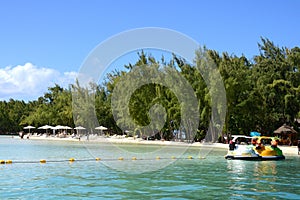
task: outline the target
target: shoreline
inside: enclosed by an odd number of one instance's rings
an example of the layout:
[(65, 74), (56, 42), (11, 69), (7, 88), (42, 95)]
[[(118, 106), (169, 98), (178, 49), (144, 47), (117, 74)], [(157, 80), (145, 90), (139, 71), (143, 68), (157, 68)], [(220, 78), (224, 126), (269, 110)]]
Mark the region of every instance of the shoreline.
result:
[[(28, 140), (38, 140), (59, 141), (80, 142), (101, 143), (125, 144), (131, 144), (152, 145), (165, 145), (191, 147), (212, 147), (227, 150), (228, 148), (228, 144), (218, 143), (201, 143), (199, 142), (189, 143), (177, 141), (152, 140), (146, 140), (139, 138), (128, 137), (120, 136), (115, 137), (113, 136), (109, 137), (99, 136), (90, 136), (90, 140), (87, 140), (86, 137), (80, 139), (76, 138), (69, 137), (63, 138), (48, 136), (50, 137), (41, 136), (37, 136), (31, 135)], [(284, 155), (288, 155), (297, 156), (298, 154), (298, 150), (297, 146), (285, 146), (279, 145), (278, 147), (281, 149)], [(18, 136), (13, 136), (14, 139), (22, 139)], [(25, 136), (23, 140), (27, 140)]]

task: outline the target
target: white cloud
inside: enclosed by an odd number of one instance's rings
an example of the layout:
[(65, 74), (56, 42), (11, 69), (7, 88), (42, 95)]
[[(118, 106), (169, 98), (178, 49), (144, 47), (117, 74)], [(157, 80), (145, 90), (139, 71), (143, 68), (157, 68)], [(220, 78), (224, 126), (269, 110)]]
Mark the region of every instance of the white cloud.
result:
[(62, 87), (66, 87), (70, 84), (74, 82), (75, 77), (77, 76), (77, 72), (66, 72), (62, 74), (58, 71), (54, 69), (34, 66), (32, 63), (27, 63), (24, 65), (20, 65), (13, 67), (9, 66), (4, 68), (0, 68), (0, 100), (8, 100), (11, 98), (21, 100), (34, 100), (41, 96), (43, 96), (46, 91), (47, 93), (48, 87), (53, 87), (55, 83)]

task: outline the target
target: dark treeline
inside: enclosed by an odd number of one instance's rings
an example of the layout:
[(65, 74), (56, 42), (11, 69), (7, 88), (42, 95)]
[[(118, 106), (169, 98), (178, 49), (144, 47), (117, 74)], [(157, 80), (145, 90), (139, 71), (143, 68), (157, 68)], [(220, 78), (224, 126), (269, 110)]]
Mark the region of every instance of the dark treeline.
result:
[[(279, 47), (269, 40), (262, 38), (258, 46), (260, 54), (255, 56), (250, 60), (243, 56), (229, 55), (225, 52), (221, 54), (213, 50), (201, 49), (195, 54), (195, 64), (201, 60), (203, 52), (215, 63), (222, 77), (226, 91), (227, 109), (223, 134), (244, 134), (249, 135), (249, 131), (258, 131), (265, 135), (272, 135), (273, 131), (285, 123), (290, 125), (297, 129), (298, 125), (296, 119), (300, 117), (300, 47), (291, 48)], [(157, 59), (146, 53), (140, 51), (137, 63), (126, 64), (127, 71), (115, 71), (107, 74), (107, 81), (101, 85), (91, 84), (95, 97), (94, 102), (96, 115), (100, 125), (107, 126), (113, 133), (121, 133), (117, 125), (126, 123), (126, 119), (119, 118), (115, 121), (111, 108), (111, 98), (116, 85), (121, 78), (137, 67), (147, 65), (154, 67), (167, 66), (178, 71), (191, 85), (198, 99), (199, 115), (199, 123), (197, 133), (194, 139), (199, 140), (204, 138), (209, 126), (209, 121), (211, 114), (211, 95), (203, 78), (194, 65), (188, 63), (183, 59), (174, 55), (170, 61), (165, 61), (164, 58)], [(31, 125), (38, 127), (46, 124), (53, 125), (67, 125), (72, 127), (76, 124), (85, 124), (86, 117), (80, 116), (74, 119), (72, 107), (72, 91), (80, 92), (82, 96), (89, 95), (88, 89), (81, 88), (78, 82), (66, 89), (56, 85), (48, 89), (48, 93), (34, 101), (26, 102), (12, 99), (0, 102), (0, 134), (14, 133), (21, 131), (24, 126)], [(173, 92), (168, 88), (159, 84), (147, 84), (135, 91), (129, 100), (129, 110), (134, 122), (142, 127), (150, 123), (149, 108), (156, 104), (162, 105), (166, 111), (166, 121), (161, 132), (161, 137), (167, 140), (172, 139), (173, 131), (181, 129), (180, 124), (181, 118), (180, 103)], [(116, 112), (123, 112), (125, 108), (117, 103)], [(167, 72), (162, 69), (163, 73)]]

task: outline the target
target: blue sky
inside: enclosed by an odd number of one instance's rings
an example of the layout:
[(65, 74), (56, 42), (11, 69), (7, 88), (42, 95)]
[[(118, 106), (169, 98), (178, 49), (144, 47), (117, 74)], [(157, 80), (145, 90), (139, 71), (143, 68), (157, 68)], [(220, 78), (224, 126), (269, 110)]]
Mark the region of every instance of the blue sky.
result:
[(61, 85), (67, 85), (72, 79), (89, 53), (100, 43), (114, 35), (127, 30), (145, 27), (161, 27), (175, 30), (187, 35), (194, 39), (201, 45), (205, 45), (209, 48), (221, 52), (225, 51), (239, 56), (243, 54), (250, 58), (259, 53), (257, 46), (261, 36), (268, 38), (278, 45), (291, 48), (300, 45), (300, 28), (299, 24), (300, 14), (300, 1), (294, 0), (277, 1), (267, 0), (253, 0), (249, 1), (235, 0), (210, 0), (206, 1), (196, 0), (162, 0), (142, 1), (132, 0), (122, 1), (113, 0), (109, 1), (93, 0), (25, 0), (0, 0), (0, 7), (0, 96), (0, 100), (16, 99), (33, 100), (42, 95), (55, 82)]

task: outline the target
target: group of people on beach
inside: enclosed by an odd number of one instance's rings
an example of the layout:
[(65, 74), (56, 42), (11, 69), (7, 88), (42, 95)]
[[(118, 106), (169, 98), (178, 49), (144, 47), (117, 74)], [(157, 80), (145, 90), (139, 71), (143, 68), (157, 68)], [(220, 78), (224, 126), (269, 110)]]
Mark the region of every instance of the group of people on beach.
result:
[[(22, 131), (18, 133), (20, 134), (19, 135), (21, 139), (24, 139), (25, 133), (26, 132)], [(27, 134), (26, 138), (29, 139), (29, 134)]]

